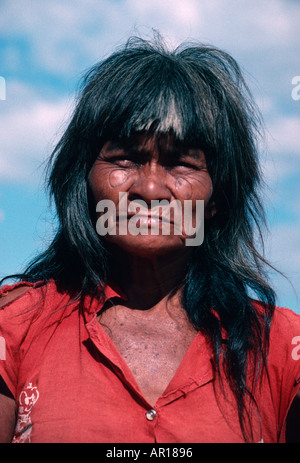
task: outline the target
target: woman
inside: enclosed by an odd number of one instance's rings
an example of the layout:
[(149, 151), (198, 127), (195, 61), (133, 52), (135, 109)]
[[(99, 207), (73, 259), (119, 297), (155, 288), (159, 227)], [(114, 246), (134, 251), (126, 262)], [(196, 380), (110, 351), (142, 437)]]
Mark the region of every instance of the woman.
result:
[(136, 38), (92, 69), (85, 77), (81, 94), (70, 124), (54, 152), (50, 168), (49, 187), (57, 208), (59, 228), (51, 246), (29, 266), (16, 285), (3, 287), (0, 313), (2, 348), (1, 441), (29, 442), (284, 442), (287, 414), (298, 389), (300, 366), (293, 356), (296, 346), (291, 342), (300, 332), (299, 316), (286, 309), (275, 308), (275, 295), (267, 281), (265, 269), (267, 263), (254, 245), (264, 215), (258, 192), (261, 181), (256, 144), (259, 134), (259, 118), (237, 64), (228, 54), (209, 46), (183, 46), (170, 53), (158, 39), (154, 44)]

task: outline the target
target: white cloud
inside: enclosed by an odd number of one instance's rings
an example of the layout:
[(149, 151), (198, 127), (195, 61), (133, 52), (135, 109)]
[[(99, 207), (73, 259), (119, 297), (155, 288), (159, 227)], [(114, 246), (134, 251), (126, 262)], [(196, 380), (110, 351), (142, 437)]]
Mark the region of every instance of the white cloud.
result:
[(300, 117), (292, 116), (288, 116), (284, 117), (280, 117), (273, 121), (268, 130), (269, 138), (268, 142), (273, 152), (282, 153), (295, 153), (300, 159)]
[(265, 173), (270, 180), (275, 180), (279, 177), (283, 178), (295, 173), (300, 171), (300, 117), (290, 116), (280, 116), (269, 123), (267, 127), (266, 138), (267, 153), (263, 165)]
[(280, 305), (289, 305), (290, 308), (300, 313), (300, 294), (299, 290), (300, 286), (300, 272), (299, 268), (300, 256), (300, 222), (299, 220), (291, 224), (282, 223), (271, 228), (271, 233), (266, 252), (267, 258), (274, 267), (285, 275), (287, 279), (278, 273), (272, 272), (272, 280), (273, 284), (277, 289)]
[[(101, 0), (43, 0), (22, 0), (22, 14), (20, 14), (18, 0), (1, 0), (0, 30), (9, 38), (19, 37), (29, 42), (29, 64), (36, 64), (42, 71), (64, 75), (65, 80), (78, 78), (84, 66), (95, 61), (113, 49), (117, 43), (122, 43), (136, 30), (151, 36), (151, 28), (157, 28), (173, 45), (189, 37), (213, 43), (232, 52), (247, 56), (249, 68), (265, 69), (264, 83), (270, 93), (262, 95), (264, 112), (272, 116), (267, 140), (271, 157), (265, 164), (268, 176), (287, 175), (294, 169), (299, 167), (299, 119), (283, 114), (279, 115), (275, 102), (280, 94), (281, 77), (286, 70), (285, 59), (294, 52), (298, 57), (298, 27), (300, 19), (300, 8), (298, 3), (281, 0), (272, 0), (272, 9), (268, 0), (251, 0), (240, 2), (233, 0), (187, 0), (183, 2), (179, 0), (125, 0), (121, 1)], [(68, 111), (68, 102), (42, 100), (31, 87), (20, 82), (9, 83), (6, 107), (0, 115), (0, 122), (3, 133), (0, 148), (0, 178), (25, 179), (47, 155), (60, 122)], [(4, 56), (12, 71), (14, 66), (20, 66), (20, 58), (11, 44), (6, 50)], [(270, 61), (265, 59), (263, 50), (267, 50)]]
[(230, 47), (242, 49), (259, 51), (265, 48), (296, 43), (298, 26), (296, 19), (300, 17), (300, 10), (299, 5), (281, 0), (273, 0), (271, 6), (269, 0), (251, 0), (240, 2), (233, 0), (206, 0), (198, 1), (190, 0), (183, 2), (179, 0), (167, 0), (163, 2), (156, 0), (148, 1), (128, 0), (127, 4), (130, 8), (132, 16), (137, 18), (141, 24), (163, 24), (168, 34), (183, 39), (190, 36), (203, 41), (207, 40), (221, 47)]
[(172, 30), (178, 28), (178, 26), (185, 27), (198, 27), (203, 25), (201, 10), (205, 7), (206, 1), (201, 4), (195, 0), (187, 0), (183, 2), (180, 0), (166, 0), (163, 2), (159, 0), (145, 1), (142, 2), (138, 0), (127, 0), (127, 5), (132, 17), (139, 19), (143, 23), (151, 24), (151, 23), (156, 22), (167, 25)]
[(125, 40), (130, 32), (134, 32), (135, 27), (143, 31), (157, 28), (166, 36), (179, 41), (189, 37), (214, 43), (219, 46), (235, 50), (256, 50), (258, 55), (262, 49), (273, 47), (284, 48), (293, 44), (297, 47), (298, 27), (300, 16), (300, 9), (297, 3), (284, 0), (273, 0), (271, 6), (269, 0), (249, 0), (241, 2), (234, 0), (173, 0), (125, 0), (121, 1), (101, 0), (42, 0), (22, 0), (22, 15), (20, 13), (18, 0), (2, 0), (0, 20), (0, 28), (3, 34), (29, 39), (33, 59), (46, 69), (62, 73), (69, 73), (75, 71), (78, 64), (78, 56), (87, 55), (87, 63), (97, 60), (117, 42)]
[(11, 99), (6, 100), (6, 106), (1, 107), (2, 111), (0, 115), (0, 125), (2, 130), (0, 150), (0, 179), (8, 181), (13, 180), (17, 180), (29, 184), (38, 181), (42, 174), (40, 168), (41, 164), (51, 152), (61, 133), (64, 122), (66, 122), (70, 104), (66, 100), (54, 102), (41, 100), (32, 89), (19, 83), (10, 84)]

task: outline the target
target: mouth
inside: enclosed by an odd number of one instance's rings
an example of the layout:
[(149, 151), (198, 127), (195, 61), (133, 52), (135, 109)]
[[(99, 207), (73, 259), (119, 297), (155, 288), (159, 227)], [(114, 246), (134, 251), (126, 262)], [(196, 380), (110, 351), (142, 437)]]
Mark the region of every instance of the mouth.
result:
[(137, 214), (132, 214), (122, 215), (118, 216), (117, 219), (119, 221), (136, 221), (137, 225), (139, 223), (143, 224), (160, 223), (167, 223), (172, 225), (173, 224), (174, 226), (174, 222), (168, 217), (165, 217), (161, 215), (143, 214), (135, 213)]

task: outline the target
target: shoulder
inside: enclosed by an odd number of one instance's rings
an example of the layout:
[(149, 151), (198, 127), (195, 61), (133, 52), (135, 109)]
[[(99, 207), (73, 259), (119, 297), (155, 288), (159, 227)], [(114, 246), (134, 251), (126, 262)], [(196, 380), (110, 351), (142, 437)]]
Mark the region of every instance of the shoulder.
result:
[(269, 346), (267, 361), (267, 368), (270, 381), (271, 381), (273, 390), (277, 390), (278, 395), (282, 402), (286, 397), (289, 401), (294, 396), (299, 388), (300, 380), (300, 315), (296, 313), (292, 310), (284, 307), (275, 307), (270, 329)]
[[(278, 439), (278, 442), (285, 442), (285, 436), (286, 422), (289, 410), (299, 390), (300, 384), (300, 315), (288, 308), (282, 307), (275, 307), (270, 326), (269, 345), (268, 352), (266, 358), (266, 366), (262, 378), (261, 387), (257, 388), (255, 392), (257, 402), (263, 418), (263, 433), (273, 439)], [(256, 301), (254, 303), (261, 315), (264, 314), (264, 310), (268, 308), (263, 304)]]
[[(55, 330), (65, 316), (66, 317), (77, 308), (78, 302), (75, 303), (68, 293), (58, 289), (58, 285), (54, 281), (46, 282), (41, 281), (36, 283), (21, 282), (14, 285), (8, 285), (1, 288), (0, 293), (0, 360), (5, 360), (5, 362), (0, 362), (0, 375), (11, 392), (15, 397), (19, 368), (30, 346), (34, 344), (34, 349), (42, 348), (49, 338), (51, 329)], [(39, 344), (36, 342), (39, 338)]]
[(273, 323), (275, 327), (289, 327), (294, 324), (296, 323), (297, 326), (299, 326), (300, 320), (300, 314), (298, 314), (294, 311), (288, 308), (284, 307), (280, 307), (276, 306), (274, 312)]
[(0, 288), (0, 311), (1, 331), (7, 327), (8, 320), (17, 318), (22, 319), (25, 314), (36, 312), (37, 303), (41, 294), (42, 282), (34, 283), (23, 281), (10, 285), (6, 285)]
[(296, 313), (292, 310), (287, 308), (281, 307), (275, 307), (275, 309), (271, 324), (270, 337), (270, 344), (272, 343), (274, 349), (276, 345), (280, 348), (285, 344), (289, 351), (295, 344), (298, 337), (300, 342), (300, 315)]
[[(294, 311), (288, 308), (284, 307), (275, 306), (271, 321), (270, 332), (270, 342), (274, 341), (276, 337), (277, 342), (283, 342), (290, 341), (290, 337), (292, 333), (298, 334), (300, 337), (300, 314), (298, 314)], [(255, 308), (260, 315), (265, 315), (266, 305), (259, 301), (252, 301)]]
[[(285, 429), (288, 415), (291, 405), (299, 393), (300, 381), (300, 315), (287, 308), (280, 307), (276, 307), (274, 313), (270, 332), (269, 355), (267, 365), (269, 384), (272, 395), (272, 402), (277, 411), (280, 434), (280, 441), (285, 441)], [(299, 422), (297, 420), (297, 427)]]
[(289, 309), (288, 308), (276, 307), (274, 313), (270, 333), (270, 361), (275, 365), (279, 365), (286, 371), (289, 369), (294, 371), (297, 376), (300, 377), (300, 315)]
[(46, 282), (41, 280), (37, 282), (20, 281), (20, 282), (10, 285), (5, 285), (0, 288), (0, 312), (9, 306), (11, 311), (15, 309), (13, 308), (22, 306), (25, 307), (32, 302), (45, 301), (46, 298), (54, 303), (68, 296), (67, 292), (59, 290), (57, 283), (53, 280)]
[[(268, 371), (276, 374), (277, 379), (282, 378), (289, 380), (298, 382), (300, 375), (300, 315), (288, 308), (276, 306), (272, 317), (270, 328), (268, 357)], [(253, 301), (254, 304), (258, 311), (262, 312), (265, 307), (263, 304), (257, 301)]]
[(11, 285), (6, 285), (0, 288), (0, 331), (8, 330), (25, 331), (26, 327), (42, 315), (46, 315), (52, 313), (60, 307), (69, 302), (70, 296), (65, 292), (59, 291), (57, 284), (52, 279), (48, 282), (40, 281), (33, 283), (24, 281)]
[(24, 281), (15, 284), (2, 286), (0, 289), (0, 310), (5, 308), (7, 306), (21, 297), (31, 289), (35, 288), (37, 285), (36, 283), (32, 283)]

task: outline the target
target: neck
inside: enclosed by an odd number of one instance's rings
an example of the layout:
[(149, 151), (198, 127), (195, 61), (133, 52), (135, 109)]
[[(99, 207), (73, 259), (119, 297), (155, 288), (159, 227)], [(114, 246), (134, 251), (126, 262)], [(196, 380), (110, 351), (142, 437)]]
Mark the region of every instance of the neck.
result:
[(172, 255), (149, 257), (141, 257), (127, 254), (117, 251), (113, 257), (114, 267), (112, 270), (112, 279), (124, 292), (128, 299), (128, 305), (134, 308), (147, 309), (154, 306), (164, 299), (173, 294), (180, 294), (181, 290), (180, 288), (185, 278), (188, 258), (187, 255)]

